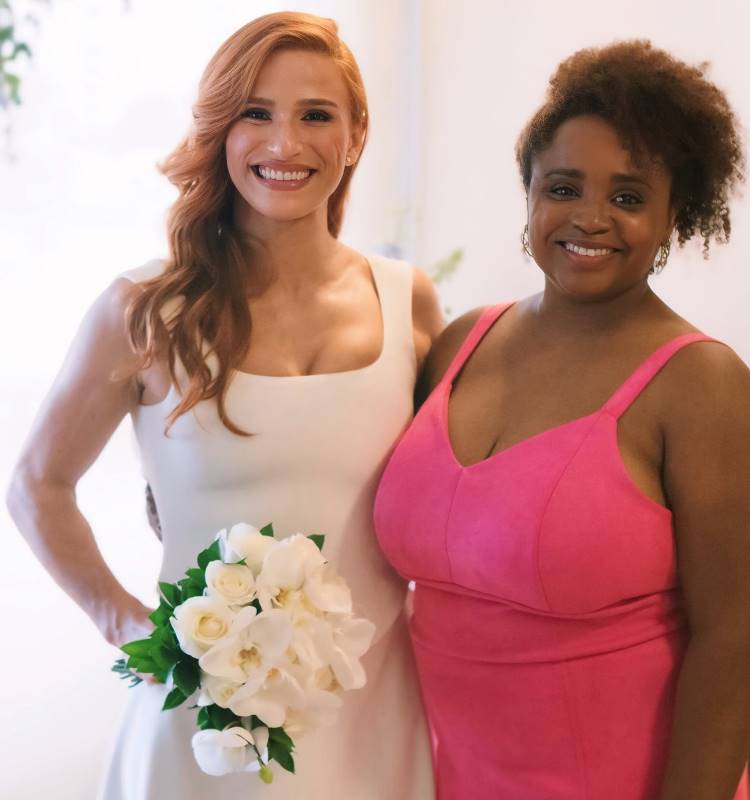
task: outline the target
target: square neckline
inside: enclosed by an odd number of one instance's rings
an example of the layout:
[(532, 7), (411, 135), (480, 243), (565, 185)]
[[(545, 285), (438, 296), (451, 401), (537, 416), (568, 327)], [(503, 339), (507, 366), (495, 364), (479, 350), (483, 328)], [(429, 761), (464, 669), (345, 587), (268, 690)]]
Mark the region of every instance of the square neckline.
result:
[(364, 366), (346, 370), (341, 370), (330, 372), (320, 372), (306, 373), (299, 375), (271, 375), (259, 373), (255, 373), (237, 369), (232, 369), (232, 379), (237, 378), (262, 381), (279, 381), (286, 382), (326, 378), (334, 378), (338, 376), (351, 376), (365, 373), (376, 367), (384, 358), (387, 342), (388, 328), (383, 298), (384, 294), (381, 279), (378, 270), (376, 257), (361, 254), (368, 266), (378, 305), (380, 318), (381, 336), (381, 347), (379, 353), (375, 359)]

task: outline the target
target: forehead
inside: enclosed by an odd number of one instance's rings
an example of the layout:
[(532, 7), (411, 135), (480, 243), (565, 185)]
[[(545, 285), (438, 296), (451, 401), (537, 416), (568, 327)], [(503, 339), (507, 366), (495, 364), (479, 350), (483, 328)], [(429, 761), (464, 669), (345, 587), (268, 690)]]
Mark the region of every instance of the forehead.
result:
[(348, 100), (347, 88), (340, 70), (332, 58), (326, 54), (296, 49), (281, 49), (270, 55), (261, 68), (252, 90), (252, 95), (276, 99), (281, 97), (318, 98), (328, 98), (340, 103)]
[(664, 170), (657, 161), (640, 159), (636, 161), (631, 152), (624, 147), (619, 135), (612, 125), (599, 117), (591, 115), (583, 115), (566, 120), (557, 129), (550, 144), (534, 158), (532, 169), (534, 173), (544, 173), (554, 168), (576, 169), (587, 175), (608, 175), (617, 174), (646, 173), (653, 177), (660, 173), (666, 177)]

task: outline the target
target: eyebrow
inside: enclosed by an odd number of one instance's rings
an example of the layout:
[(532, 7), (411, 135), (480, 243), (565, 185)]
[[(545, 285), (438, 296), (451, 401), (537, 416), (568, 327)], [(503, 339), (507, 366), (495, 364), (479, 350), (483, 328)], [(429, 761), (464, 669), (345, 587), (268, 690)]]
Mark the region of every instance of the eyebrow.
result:
[[(650, 183), (641, 175), (633, 173), (617, 173), (611, 176), (611, 183), (638, 183), (650, 188), (652, 188)], [(544, 175), (545, 179), (556, 175), (580, 179), (585, 178), (585, 173), (580, 170), (565, 168), (553, 168)]]
[[(308, 107), (313, 106), (323, 106), (327, 107), (338, 108), (338, 106), (334, 101), (323, 98), (307, 98), (297, 102), (296, 105)], [(275, 105), (275, 101), (267, 98), (259, 97), (250, 97), (247, 101), (248, 104), (262, 105), (272, 107)]]

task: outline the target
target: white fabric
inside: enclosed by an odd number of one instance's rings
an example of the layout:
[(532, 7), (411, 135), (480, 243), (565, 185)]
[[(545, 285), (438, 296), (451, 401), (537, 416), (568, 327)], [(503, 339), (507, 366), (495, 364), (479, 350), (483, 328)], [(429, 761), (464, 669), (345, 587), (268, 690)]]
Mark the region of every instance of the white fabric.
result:
[[(372, 620), (377, 628), (375, 643), (363, 660), (369, 683), (362, 689), (346, 693), (336, 725), (297, 740), (295, 777), (274, 765), (275, 781), (266, 786), (255, 775), (207, 776), (197, 768), (190, 747), (197, 711), (183, 707), (167, 712), (160, 711), (166, 688), (142, 684), (133, 689), (100, 796), (104, 800), (330, 800), (334, 797), (349, 800), (430, 800), (434, 794), (429, 743), (403, 609), (406, 585), (386, 563), (377, 546), (372, 523), (372, 508), (377, 481), (395, 441), (410, 420), (416, 369), (411, 323), (411, 268), (402, 262), (372, 256), (370, 262), (381, 305), (384, 335), (382, 354), (370, 366), (347, 372), (296, 377), (272, 377), (236, 373), (228, 390), (227, 409), (232, 420), (255, 435), (246, 438), (230, 433), (219, 421), (214, 402), (204, 402), (177, 420), (166, 438), (163, 434), (165, 417), (177, 402), (174, 388), (161, 404), (139, 407), (132, 416), (145, 476), (151, 485), (161, 519), (164, 552), (160, 579), (176, 581), (219, 529), (244, 520), (260, 527), (272, 521), (278, 537), (297, 532), (326, 534), (324, 553), (351, 585), (356, 613)], [(137, 282), (160, 272), (162, 262), (152, 262), (124, 276)]]

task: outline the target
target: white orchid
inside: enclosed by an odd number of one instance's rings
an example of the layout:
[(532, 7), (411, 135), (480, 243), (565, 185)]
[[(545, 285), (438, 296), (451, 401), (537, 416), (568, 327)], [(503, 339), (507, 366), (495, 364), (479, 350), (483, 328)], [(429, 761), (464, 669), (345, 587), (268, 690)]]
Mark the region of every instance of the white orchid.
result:
[[(296, 534), (278, 542), (278, 546), (266, 555), (262, 568), (256, 580), (257, 595), (263, 609), (278, 608), (288, 609), (290, 613), (304, 609), (307, 601), (302, 590), (306, 580), (314, 571), (324, 566), (326, 562), (320, 551), (313, 541), (301, 534)], [(308, 611), (315, 611), (311, 606)]]
[(215, 704), (223, 708), (228, 708), (230, 700), (242, 684), (202, 672), (200, 684), (200, 693), (196, 702), (198, 706), (206, 706)]
[(351, 613), (352, 609), (351, 593), (345, 580), (337, 575), (332, 565), (326, 562), (313, 569), (306, 577), (303, 589), (306, 596), (320, 611), (341, 614)]
[(338, 618), (331, 617), (333, 645), (330, 660), (330, 665), (338, 682), (344, 690), (349, 690), (363, 687), (366, 683), (366, 675), (359, 659), (366, 653), (370, 646), (376, 630), (373, 623), (365, 619), (345, 616)]
[(256, 716), (271, 728), (285, 726), (287, 715), (291, 710), (302, 708), (306, 702), (306, 695), (299, 683), (287, 668), (281, 666), (272, 668), (268, 673), (262, 685), (254, 690), (249, 689), (246, 685), (237, 690), (230, 700), (230, 709), (240, 717)]
[(221, 731), (210, 729), (197, 732), (192, 739), (192, 744), (194, 756), (201, 770), (210, 775), (219, 776), (236, 772), (256, 772), (262, 768), (258, 760), (258, 752), (265, 763), (267, 759), (267, 748), (269, 733), (266, 727), (255, 728), (252, 732), (242, 727), (236, 726)]
[(223, 563), (234, 563), (243, 560), (255, 576), (261, 571), (265, 556), (280, 543), (272, 537), (261, 534), (258, 529), (248, 523), (237, 523), (228, 530), (224, 529), (217, 536), (219, 541)]
[(213, 646), (227, 635), (234, 619), (234, 612), (222, 602), (214, 598), (197, 596), (188, 599), (175, 608), (174, 615), (170, 620), (181, 649), (189, 655), (199, 658)]
[(277, 665), (289, 647), (292, 637), (292, 627), (287, 615), (283, 611), (273, 609), (258, 614), (253, 606), (246, 606), (238, 612), (226, 636), (200, 657), (199, 663), (202, 669), (211, 675), (241, 684), (247, 693), (251, 693), (262, 685), (271, 669)]
[(209, 563), (205, 571), (206, 589), (207, 594), (229, 606), (241, 606), (249, 604), (255, 598), (255, 581), (253, 572), (249, 567), (238, 564), (226, 564), (216, 560)]
[(341, 689), (330, 667), (324, 667), (314, 671), (309, 671), (305, 674), (297, 670), (296, 674), (303, 689), (305, 699), (304, 706), (288, 709), (284, 725), (285, 731), (292, 736), (300, 736), (315, 728), (328, 726), (334, 723), (342, 703), (340, 695)]

